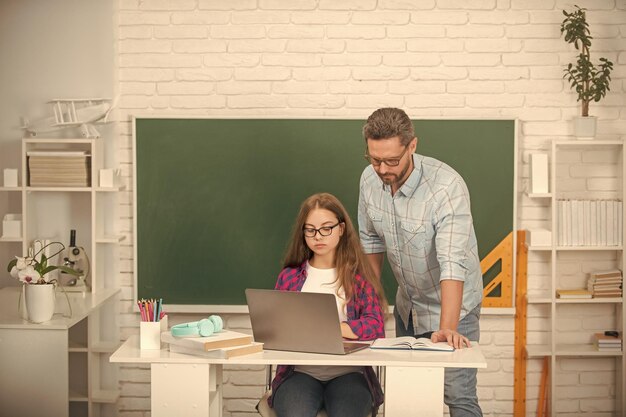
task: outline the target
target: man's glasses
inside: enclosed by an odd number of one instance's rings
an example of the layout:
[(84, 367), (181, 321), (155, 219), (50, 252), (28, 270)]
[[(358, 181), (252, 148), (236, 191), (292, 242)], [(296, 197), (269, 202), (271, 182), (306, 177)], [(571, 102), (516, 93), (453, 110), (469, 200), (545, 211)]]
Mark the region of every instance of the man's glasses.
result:
[(339, 222), (334, 225), (330, 226), (325, 226), (318, 229), (314, 228), (306, 228), (308, 227), (303, 228), (303, 232), (305, 237), (314, 238), (318, 232), (321, 236), (328, 236), (332, 234), (333, 229), (343, 222)]
[(394, 167), (399, 165), (401, 160), (408, 149), (408, 145), (406, 145), (404, 150), (401, 155), (395, 158), (382, 159), (371, 157), (367, 152), (364, 156), (367, 161), (372, 165), (376, 167), (380, 166), (383, 163), (390, 167)]

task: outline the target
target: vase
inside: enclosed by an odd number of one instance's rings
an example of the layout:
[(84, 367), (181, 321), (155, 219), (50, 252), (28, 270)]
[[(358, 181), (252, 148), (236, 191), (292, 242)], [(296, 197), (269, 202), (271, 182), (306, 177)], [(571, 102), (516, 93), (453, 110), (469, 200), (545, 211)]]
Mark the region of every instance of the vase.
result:
[(36, 323), (40, 323), (48, 321), (52, 318), (55, 310), (55, 288), (53, 284), (29, 284), (25, 286), (25, 303), (29, 321)]
[(597, 118), (594, 116), (575, 116), (573, 120), (574, 124), (574, 134), (578, 140), (589, 140), (594, 139), (596, 134), (596, 130)]

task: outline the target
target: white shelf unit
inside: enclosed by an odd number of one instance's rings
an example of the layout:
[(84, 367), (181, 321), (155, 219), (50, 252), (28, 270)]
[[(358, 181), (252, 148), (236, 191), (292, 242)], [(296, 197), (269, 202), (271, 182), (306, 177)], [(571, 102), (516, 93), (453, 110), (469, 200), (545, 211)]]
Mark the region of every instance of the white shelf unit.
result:
[[(92, 295), (102, 295), (117, 290), (116, 269), (119, 245), (125, 237), (115, 231), (115, 217), (117, 202), (117, 193), (124, 187), (102, 188), (98, 186), (98, 170), (106, 167), (112, 157), (112, 147), (105, 144), (106, 138), (23, 138), (21, 154), (21, 183), (16, 187), (0, 187), (0, 195), (10, 195), (19, 205), (13, 204), (5, 213), (22, 213), (22, 233), (20, 238), (0, 238), (0, 243), (7, 248), (2, 252), (14, 255), (26, 254), (34, 239), (48, 239), (61, 242), (68, 247), (71, 228), (76, 230), (76, 245), (84, 248), (89, 261), (89, 274)], [(108, 363), (108, 358), (119, 344), (119, 336), (116, 324), (118, 302), (109, 302), (84, 319), (84, 325), (78, 324), (70, 328), (68, 353), (69, 379), (69, 415), (95, 417), (117, 415), (117, 401), (119, 397), (117, 367)], [(90, 157), (90, 185), (86, 187), (29, 187), (28, 151), (85, 151)], [(61, 256), (54, 260), (60, 262)]]
[[(16, 307), (21, 291), (19, 287), (0, 288), (0, 355), (3, 359), (4, 372), (0, 374), (0, 400), (7, 415), (25, 415), (84, 416), (100, 417), (117, 415), (117, 400), (120, 394), (116, 373), (117, 365), (108, 363), (108, 358), (119, 345), (115, 321), (110, 319), (115, 310), (120, 289), (103, 289), (93, 294), (68, 293), (72, 310), (71, 318), (65, 296), (58, 290), (56, 294), (56, 313), (50, 321), (39, 324), (30, 323), (22, 319)], [(32, 391), (30, 387), (43, 385), (46, 389)], [(105, 316), (110, 320), (102, 320)]]
[[(547, 268), (528, 275), (529, 287), (527, 300), (535, 316), (545, 317), (549, 324), (548, 331), (537, 331), (528, 340), (527, 353), (529, 358), (549, 358), (549, 415), (585, 415), (593, 410), (604, 415), (624, 415), (626, 411), (626, 362), (623, 352), (600, 352), (593, 345), (593, 334), (607, 330), (619, 330), (623, 336), (625, 330), (626, 314), (622, 297), (582, 299), (560, 299), (556, 297), (556, 289), (586, 287), (588, 274), (594, 271), (618, 268), (623, 270), (625, 253), (622, 245), (608, 246), (563, 246), (558, 244), (559, 215), (556, 202), (561, 199), (614, 199), (623, 200), (623, 190), (626, 173), (624, 163), (624, 146), (622, 141), (553, 141), (551, 147), (551, 190), (547, 195), (529, 195), (530, 198), (550, 198), (550, 229), (552, 233), (552, 246), (529, 247), (530, 255)], [(588, 389), (588, 393), (575, 400), (563, 393), (575, 387)], [(604, 387), (594, 393), (594, 387), (585, 388), (593, 378), (603, 381)], [(611, 407), (607, 406), (606, 397), (611, 399)]]

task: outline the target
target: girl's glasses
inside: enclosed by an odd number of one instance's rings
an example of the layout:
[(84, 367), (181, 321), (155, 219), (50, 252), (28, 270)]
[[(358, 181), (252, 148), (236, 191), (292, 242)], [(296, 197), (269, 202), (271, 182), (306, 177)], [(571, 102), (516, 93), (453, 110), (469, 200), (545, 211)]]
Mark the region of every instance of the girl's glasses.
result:
[(343, 222), (340, 221), (334, 225), (330, 226), (325, 226), (317, 229), (315, 228), (306, 228), (308, 227), (303, 228), (303, 232), (305, 237), (314, 238), (318, 232), (321, 236), (328, 236), (332, 234), (333, 229)]

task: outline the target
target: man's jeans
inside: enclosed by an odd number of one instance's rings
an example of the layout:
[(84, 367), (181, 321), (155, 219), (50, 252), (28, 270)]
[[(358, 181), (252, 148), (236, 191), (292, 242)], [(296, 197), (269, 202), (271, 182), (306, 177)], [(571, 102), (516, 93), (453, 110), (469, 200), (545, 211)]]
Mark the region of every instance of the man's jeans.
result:
[(365, 378), (363, 374), (354, 372), (337, 377), (328, 381), (320, 381), (305, 373), (295, 372), (280, 385), (274, 394), (273, 407), (278, 417), (315, 417), (320, 409), (324, 408), (329, 417), (365, 417), (371, 413), (373, 400)]
[[(482, 416), (482, 412), (478, 402), (476, 391), (477, 379), (477, 369), (471, 368), (446, 368), (444, 380), (444, 403), (448, 405), (451, 417), (477, 417)], [(480, 319), (480, 304), (459, 322), (457, 332), (465, 336), (471, 341), (478, 341), (480, 336), (479, 317)], [(412, 320), (412, 314), (409, 315), (409, 322), (406, 329), (400, 318), (396, 308), (394, 308), (394, 314), (396, 325), (396, 336), (414, 336)]]

